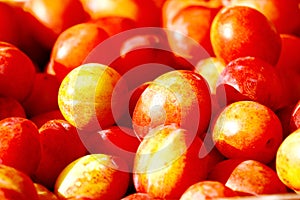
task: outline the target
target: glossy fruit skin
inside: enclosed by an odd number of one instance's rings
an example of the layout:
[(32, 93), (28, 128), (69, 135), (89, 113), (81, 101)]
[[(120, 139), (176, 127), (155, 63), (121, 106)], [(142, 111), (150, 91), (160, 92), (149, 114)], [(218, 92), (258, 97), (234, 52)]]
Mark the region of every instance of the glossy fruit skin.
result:
[(295, 107), (294, 107), (291, 118), (289, 126), (290, 127), (289, 131), (290, 129), (290, 132), (294, 132), (296, 130), (300, 128), (300, 100), (299, 100)]
[(138, 27), (159, 27), (161, 24), (161, 15), (160, 8), (156, 6), (153, 1), (133, 0), (120, 0), (116, 1), (112, 0), (80, 0), (85, 10), (93, 20), (105, 17), (112, 17), (110, 16), (127, 18), (134, 21)]
[(151, 82), (149, 86), (145, 89), (137, 103), (133, 115), (133, 127), (137, 135), (142, 138), (148, 133), (151, 128), (154, 128), (160, 125), (166, 125), (174, 123), (181, 127), (199, 135), (203, 134), (206, 130), (210, 121), (211, 113), (211, 102), (209, 89), (205, 79), (199, 74), (189, 70), (175, 70), (163, 74)]
[(65, 76), (73, 69), (81, 65), (84, 61), (90, 52), (99, 44), (104, 40), (108, 38), (108, 34), (100, 27), (94, 23), (81, 23), (70, 27), (64, 31), (60, 34), (55, 42), (51, 52), (50, 62), (48, 67), (53, 68), (56, 75), (61, 82)]
[(297, 103), (300, 98), (300, 86), (299, 82), (300, 76), (300, 59), (299, 54), (295, 51), (293, 50), (300, 48), (300, 38), (292, 35), (286, 34), (281, 34), (282, 48), (279, 60), (275, 67), (276, 70), (282, 83), (284, 90), (283, 98), (281, 98), (281, 101), (287, 106), (292, 105)]
[(21, 117), (26, 118), (26, 114), (24, 109), (22, 105), (15, 99), (11, 97), (0, 97), (0, 120), (4, 119), (8, 117)]
[[(300, 17), (299, 0), (288, 1), (282, 0), (262, 0), (258, 1), (246, 0), (230, 0), (229, 6), (237, 5), (244, 6), (248, 6), (252, 8), (256, 9), (265, 15), (274, 25), (278, 31), (280, 33), (291, 34), (296, 33), (297, 30), (300, 26)], [(296, 19), (294, 20), (289, 20), (291, 19)]]
[(282, 143), (279, 148), (277, 152), (276, 159), (276, 167), (277, 173), (281, 181), (288, 187), (298, 193), (299, 193), (300, 189), (300, 183), (298, 178), (297, 178), (300, 173), (299, 162), (300, 164), (299, 155), (299, 147), (300, 129), (297, 129), (288, 136)]
[(203, 59), (199, 61), (195, 67), (194, 71), (200, 74), (207, 82), (209, 86), (211, 93), (212, 94), (216, 94), (216, 85), (218, 80), (221, 73), (224, 69), (226, 65), (219, 59), (215, 57), (208, 57), (210, 58)]
[[(210, 32), (211, 24), (215, 16), (222, 6), (221, 1), (218, 0), (214, 1), (208, 1), (186, 0), (180, 0), (176, 1), (168, 0), (163, 5), (162, 11), (163, 13), (163, 28), (166, 28), (172, 32), (168, 32), (168, 39), (172, 49), (175, 51), (178, 51), (182, 53), (183, 57), (188, 58), (192, 58), (197, 62), (199, 52), (193, 48), (194, 44), (189, 44), (187, 39), (185, 38), (188, 37), (194, 40), (198, 45), (202, 46), (204, 51), (207, 51), (208, 55), (214, 56), (210, 40)], [(179, 36), (178, 31), (186, 37), (177, 37)]]
[(225, 197), (233, 197), (238, 196), (238, 194), (224, 184), (220, 182), (216, 181), (201, 181), (199, 182), (194, 184), (189, 187), (183, 194), (180, 198), (180, 200), (185, 200), (194, 199), (203, 200), (216, 198)]
[(82, 6), (79, 0), (67, 0), (62, 2), (59, 0), (48, 1), (46, 0), (33, 0), (25, 2), (23, 8), (27, 13), (27, 17), (25, 19), (25, 23), (30, 27), (32, 37), (34, 37), (36, 41), (44, 47), (48, 49), (52, 48), (54, 43), (60, 33), (61, 34), (64, 30), (76, 24), (81, 23), (89, 19)]
[(57, 97), (59, 88), (60, 87), (60, 83), (54, 75), (52, 75), (45, 73), (36, 73), (35, 79), (34, 82), (33, 87), (30, 94), (26, 100), (23, 104), (24, 107), (26, 111), (27, 117), (31, 117), (58, 109)]
[[(114, 124), (118, 117), (121, 116), (124, 109), (121, 105), (123, 99), (119, 97), (127, 93), (126, 86), (120, 83), (116, 86), (120, 78), (119, 73), (107, 66), (95, 63), (88, 63), (80, 66), (74, 69), (65, 77), (60, 86), (58, 96), (58, 103), (60, 110), (67, 121), (79, 129), (84, 131), (86, 130), (91, 131), (104, 129)], [(76, 101), (76, 105), (72, 103)]]
[[(254, 57), (242, 57), (234, 60), (227, 64), (223, 71), (221, 73), (217, 82), (217, 86), (216, 93), (220, 105), (227, 105), (234, 102), (244, 100), (249, 100), (258, 102), (272, 109), (273, 110), (277, 110), (285, 105), (282, 101), (283, 90), (283, 86), (278, 74), (273, 66), (262, 60)], [(225, 103), (222, 102), (225, 100)]]
[[(133, 29), (125, 32), (112, 38), (111, 42), (115, 47), (115, 49), (110, 50), (113, 54), (115, 50), (118, 57), (110, 63), (108, 63), (109, 65), (121, 74), (128, 83), (129, 88), (132, 89), (143, 83), (147, 81), (151, 81), (160, 75), (168, 71), (176, 69), (183, 69), (183, 67), (176, 65), (176, 62), (174, 54), (170, 49), (165, 30), (158, 28), (150, 27), (146, 28)], [(127, 79), (126, 76), (130, 76)]]
[(29, 176), (33, 175), (37, 168), (41, 158), (41, 147), (38, 130), (34, 123), (29, 120), (25, 118), (15, 117), (9, 117), (11, 118), (6, 118), (0, 121), (0, 157), (1, 163), (15, 168), (25, 173)]
[(66, 199), (73, 197), (84, 197), (94, 199), (106, 199), (117, 200), (121, 198), (125, 193), (128, 186), (129, 178), (128, 172), (124, 171), (119, 171), (125, 169), (126, 165), (123, 159), (103, 154), (89, 154), (74, 161), (70, 164), (62, 171), (57, 180), (54, 191), (56, 195), (60, 198)]
[(134, 193), (129, 195), (128, 195), (122, 198), (121, 200), (157, 200), (161, 198), (157, 198), (153, 197), (150, 195), (146, 193)]
[(131, 94), (129, 101), (129, 113), (132, 118), (133, 114), (135, 108), (138, 101), (138, 100), (144, 91), (150, 84), (152, 82), (146, 82), (140, 85), (136, 88), (133, 89), (130, 94)]
[(134, 184), (137, 192), (147, 193), (153, 197), (171, 199), (173, 198), (178, 199), (190, 185), (205, 179), (207, 175), (207, 159), (201, 158), (199, 154), (200, 150), (205, 156), (206, 150), (200, 138), (191, 136), (192, 134), (183, 129), (177, 128), (179, 127), (173, 124), (173, 125), (160, 126), (153, 129), (142, 141), (137, 151), (134, 164), (133, 175)]
[(221, 112), (216, 121), (213, 128), (213, 140), (218, 150), (227, 158), (236, 158), (251, 159), (266, 163), (270, 162), (275, 156), (277, 150), (282, 140), (282, 129), (280, 121), (273, 111), (264, 105), (251, 101), (239, 101), (229, 105)]
[(40, 184), (36, 183), (34, 183), (35, 188), (36, 188), (39, 199), (40, 200), (58, 200), (58, 199), (54, 193), (53, 193), (44, 186)]
[(0, 63), (1, 67), (0, 78), (0, 96), (9, 96), (14, 98), (20, 102), (23, 102), (27, 98), (31, 91), (35, 77), (36, 73), (35, 68), (30, 58), (24, 53), (19, 49), (11, 44), (3, 42), (0, 42)]
[(281, 49), (281, 42), (279, 34), (274, 27), (262, 13), (252, 8), (244, 6), (229, 6), (221, 9), (214, 19), (212, 23), (210, 37), (215, 55), (224, 60), (226, 64), (235, 59), (240, 57), (251, 56), (259, 58), (273, 65), (275, 65), (278, 61)]
[(78, 134), (77, 129), (65, 120), (50, 120), (43, 125), (39, 130), (39, 135), (42, 147), (42, 153), (40, 162), (38, 167), (33, 177), (35, 181), (42, 184), (51, 190), (54, 188), (55, 181), (62, 170), (69, 164), (75, 160), (87, 154), (87, 151), (80, 138)]
[(276, 173), (276, 172), (266, 165), (260, 162), (254, 160), (236, 159), (229, 159), (219, 163), (213, 168), (209, 174), (208, 179), (221, 182), (226, 186), (237, 192), (246, 193), (254, 195), (263, 194), (273, 194), (286, 193), (287, 191), (285, 185), (281, 182)]
[(284, 139), (295, 130), (294, 127), (292, 116), (293, 113), (296, 105), (290, 105), (282, 108), (277, 111), (276, 110), (276, 114), (280, 120), (282, 125), (283, 135), (283, 139)]
[(10, 43), (17, 46), (19, 45), (20, 36), (19, 35), (19, 23), (14, 13), (14, 8), (6, 3), (4, 2), (0, 2), (0, 16), (1, 20), (0, 25), (0, 41), (2, 41)]
[(132, 170), (135, 154), (139, 145), (140, 145), (140, 141), (137, 137), (132, 129), (127, 127), (119, 126), (115, 125), (99, 131), (95, 134), (90, 134), (88, 141), (84, 142), (87, 147), (88, 144), (88, 149), (90, 153), (99, 153), (116, 156), (120, 157), (126, 161), (129, 170)]
[(0, 186), (0, 198), (4, 200), (26, 200), (30, 199), (33, 200), (37, 200), (39, 199), (37, 193), (37, 192), (32, 181), (29, 176), (22, 172), (6, 165), (0, 164), (0, 175), (1, 179)]
[(122, 32), (128, 30), (132, 29), (137, 28), (136, 22), (133, 20), (129, 18), (116, 16), (108, 16), (106, 17), (102, 17), (91, 20), (91, 22), (96, 24), (103, 29), (110, 37)]

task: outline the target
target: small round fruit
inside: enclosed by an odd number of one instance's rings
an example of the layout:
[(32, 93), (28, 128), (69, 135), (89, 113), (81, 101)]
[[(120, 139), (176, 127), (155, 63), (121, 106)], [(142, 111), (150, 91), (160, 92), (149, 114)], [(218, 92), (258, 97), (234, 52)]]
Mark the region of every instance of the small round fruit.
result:
[(55, 41), (61, 32), (62, 32), (69, 27), (87, 20), (88, 16), (84, 11), (82, 6), (79, 0), (64, 0), (66, 1), (54, 0), (50, 1), (46, 0), (32, 0), (28, 1), (24, 1), (23, 9), (30, 15), (30, 19), (22, 18), (29, 27), (31, 35), (39, 44), (48, 49), (52, 48)]
[(278, 61), (281, 49), (281, 39), (273, 24), (260, 12), (252, 8), (244, 6), (229, 6), (221, 9), (214, 19), (212, 23), (210, 37), (215, 55), (224, 60), (226, 64), (235, 59), (241, 57), (250, 56), (257, 57), (273, 65), (275, 65)]
[(299, 144), (300, 140), (300, 129), (297, 129), (297, 130), (290, 134), (282, 143), (279, 148), (277, 152), (276, 159), (276, 167), (277, 173), (281, 181), (288, 187), (298, 193), (300, 193), (300, 181), (298, 177), (300, 176), (300, 148)]
[(218, 181), (222, 183), (226, 186), (239, 193), (245, 193), (254, 195), (263, 194), (269, 194), (286, 193), (287, 189), (283, 183), (279, 179), (275, 171), (266, 165), (260, 162), (254, 160), (234, 159), (228, 159), (217, 164), (210, 172), (208, 178), (210, 180)]
[(132, 170), (133, 163), (135, 155), (136, 152), (140, 144), (140, 140), (137, 137), (132, 129), (130, 128), (119, 126), (112, 126), (110, 127), (102, 130), (96, 133), (100, 135), (101, 139), (101, 143), (103, 146), (99, 148), (103, 148), (103, 153), (116, 156), (122, 157), (126, 162), (130, 170)]
[(73, 161), (87, 154), (87, 151), (80, 138), (78, 134), (77, 129), (65, 120), (51, 120), (47, 122), (39, 129), (39, 133), (40, 141), (42, 146), (42, 150), (41, 159), (38, 167), (34, 175), (34, 181), (40, 183), (50, 189), (53, 189), (56, 180), (61, 171), (69, 164)]
[(92, 50), (103, 41), (108, 38), (108, 34), (100, 27), (94, 23), (81, 23), (70, 27), (61, 33), (56, 40), (52, 49), (50, 60), (48, 67), (54, 69), (56, 75), (61, 82), (67, 74), (73, 69), (81, 65)]
[(211, 101), (210, 92), (206, 80), (198, 73), (188, 70), (172, 70), (174, 71), (167, 72), (154, 79), (145, 90), (144, 90), (135, 106), (132, 119), (133, 123), (133, 127), (137, 135), (142, 138), (152, 129), (160, 125), (164, 125), (175, 124), (193, 133), (201, 135), (207, 130), (211, 117)]
[(11, 6), (5, 2), (1, 1), (0, 4), (0, 16), (1, 20), (0, 25), (0, 41), (4, 41), (12, 44), (17, 45), (19, 44), (19, 33), (20, 35), (19, 28), (19, 23), (16, 16), (14, 12), (14, 8), (15, 7)]
[(119, 200), (125, 193), (127, 189), (129, 181), (129, 173), (121, 170), (125, 170), (126, 164), (124, 160), (118, 157), (109, 156), (104, 154), (89, 154), (74, 161), (65, 168), (61, 173), (57, 179), (54, 190), (56, 195), (61, 198), (67, 199), (73, 197), (80, 196), (93, 199), (104, 199)]
[(238, 101), (227, 106), (218, 116), (213, 128), (213, 139), (217, 148), (222, 154), (228, 158), (238, 158), (251, 159), (266, 163), (270, 162), (275, 156), (277, 150), (282, 140), (282, 131), (281, 122), (272, 110), (265, 106), (256, 102), (250, 101)]
[(15, 99), (11, 97), (1, 97), (0, 95), (0, 120), (10, 117), (21, 117), (26, 118), (26, 114), (24, 109), (22, 105)]
[(158, 200), (161, 198), (155, 198), (150, 195), (146, 193), (134, 193), (132, 194), (131, 194), (121, 199), (122, 200)]
[(192, 134), (181, 128), (173, 124), (173, 125), (160, 126), (152, 129), (146, 137), (142, 141), (137, 151), (134, 163), (133, 178), (136, 192), (147, 193), (156, 198), (178, 199), (190, 185), (205, 179), (207, 175), (207, 159), (203, 158), (200, 158), (199, 152), (203, 153), (207, 153), (204, 145), (199, 137), (192, 137)]
[(25, 110), (28, 117), (32, 117), (40, 114), (58, 109), (57, 97), (60, 84), (60, 83), (54, 75), (52, 75), (45, 73), (37, 73), (35, 79), (33, 86), (33, 87), (30, 94), (23, 104)]
[(184, 0), (179, 0), (175, 1), (171, 0), (167, 0), (163, 5), (162, 9), (163, 17), (163, 27), (167, 29), (173, 31), (168, 31), (168, 40), (174, 52), (180, 52), (180, 54), (186, 58), (193, 60), (197, 62), (199, 58), (199, 46), (203, 47), (203, 51), (201, 56), (203, 56), (204, 52), (208, 55), (213, 55), (213, 52), (210, 39), (210, 30), (212, 22), (214, 18), (218, 12), (222, 7), (221, 1), (217, 0), (212, 1)]
[(290, 127), (290, 131), (292, 132), (300, 128), (300, 100), (299, 100), (295, 107), (294, 107), (291, 118), (289, 126)]
[(0, 164), (0, 199), (5, 200), (39, 200), (38, 195), (33, 183), (29, 176), (12, 167), (10, 167), (6, 165)]
[(34, 65), (29, 57), (18, 48), (10, 44), (4, 42), (0, 42), (0, 64), (1, 68), (0, 73), (0, 96), (9, 96), (14, 98), (20, 102), (23, 102), (27, 98), (30, 93), (33, 86), (34, 81), (36, 73)]
[[(74, 126), (83, 130), (100, 130), (108, 127), (114, 124), (117, 117), (121, 115), (123, 110), (121, 106), (122, 97), (121, 97), (120, 93), (124, 94), (126, 90), (121, 88), (120, 83), (117, 91), (116, 86), (120, 78), (119, 73), (107, 66), (95, 63), (88, 63), (80, 66), (74, 69), (65, 77), (60, 86), (58, 94), (58, 104), (61, 111), (66, 120)], [(113, 108), (115, 112), (112, 111)]]
[[(300, 37), (299, 37), (292, 35), (285, 34), (281, 34), (280, 36), (282, 41), (282, 48), (279, 60), (275, 68), (280, 78), (283, 83), (284, 90), (284, 94), (282, 98), (280, 98), (284, 103), (286, 98), (286, 105), (289, 105), (297, 103), (297, 102), (300, 98), (300, 86), (299, 82), (300, 76), (300, 59), (299, 55), (295, 49), (300, 49)], [(300, 8), (299, 11), (300, 13)]]
[[(273, 66), (266, 62), (258, 58), (248, 56), (235, 59), (228, 64), (221, 73), (217, 82), (216, 96), (219, 101), (226, 99), (226, 103), (229, 104), (236, 101), (247, 100), (255, 101), (260, 103), (274, 110), (276, 110), (284, 106), (284, 103), (282, 102), (283, 90), (283, 86), (280, 79), (278, 74)], [(223, 101), (218, 103), (223, 104)]]
[[(291, 34), (296, 33), (298, 27), (299, 29), (300, 25), (300, 16), (299, 1), (297, 0), (286, 1), (286, 0), (251, 0), (230, 0), (229, 6), (230, 5), (239, 5), (248, 6), (252, 8), (256, 9), (265, 15), (275, 26), (279, 33), (287, 33)], [(290, 19), (294, 19), (295, 20), (290, 20)]]
[(30, 176), (32, 176), (36, 170), (40, 161), (41, 157), (41, 147), (38, 130), (35, 124), (31, 121), (25, 118), (15, 117), (9, 117), (11, 118), (6, 118), (0, 121), (0, 163), (13, 167), (25, 173)]
[(190, 186), (183, 194), (180, 198), (180, 200), (188, 200), (193, 199), (202, 200), (218, 198), (225, 197), (231, 197), (238, 196), (238, 194), (228, 187), (223, 184), (223, 183), (216, 181), (201, 181)]

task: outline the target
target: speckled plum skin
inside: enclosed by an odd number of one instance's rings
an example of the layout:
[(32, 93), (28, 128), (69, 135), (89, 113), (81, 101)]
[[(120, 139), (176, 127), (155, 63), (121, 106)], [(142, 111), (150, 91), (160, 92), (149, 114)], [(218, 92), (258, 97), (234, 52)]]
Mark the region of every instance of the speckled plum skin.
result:
[(273, 111), (267, 107), (254, 101), (239, 101), (229, 105), (221, 112), (216, 121), (213, 128), (213, 139), (218, 150), (227, 158), (236, 158), (251, 159), (266, 163), (270, 162), (275, 157), (277, 149), (282, 141), (282, 129), (280, 121)]
[(228, 64), (221, 73), (217, 82), (217, 86), (216, 93), (219, 103), (227, 105), (234, 102), (242, 100), (249, 100), (258, 102), (274, 110), (281, 108), (285, 104), (282, 101), (283, 90), (283, 86), (278, 74), (273, 66), (262, 60), (258, 58), (248, 56), (235, 59)]
[(216, 56), (222, 58), (227, 63), (239, 57), (250, 56), (257, 57), (273, 65), (275, 65), (278, 61), (281, 49), (281, 42), (279, 34), (272, 23), (260, 12), (252, 8), (244, 6), (229, 6), (221, 9), (214, 19), (212, 23), (210, 37), (213, 49)]

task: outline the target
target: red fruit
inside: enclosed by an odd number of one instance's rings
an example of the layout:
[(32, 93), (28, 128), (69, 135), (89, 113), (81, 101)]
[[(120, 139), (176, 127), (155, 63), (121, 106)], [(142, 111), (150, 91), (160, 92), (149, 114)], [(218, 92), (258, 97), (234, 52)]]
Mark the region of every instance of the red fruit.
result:
[(134, 184), (137, 192), (146, 193), (157, 198), (178, 199), (189, 186), (206, 178), (207, 174), (207, 160), (202, 154), (206, 155), (206, 150), (202, 142), (199, 137), (193, 137), (192, 134), (185, 130), (179, 128), (173, 124), (174, 125), (160, 126), (152, 129), (146, 137), (142, 141), (137, 151), (134, 164), (133, 175)]
[(22, 105), (15, 99), (11, 97), (0, 97), (0, 120), (10, 117), (21, 117), (26, 118), (26, 114), (24, 109)]
[(150, 84), (152, 82), (146, 82), (142, 84), (138, 87), (134, 89), (133, 90), (130, 94), (131, 94), (129, 102), (129, 113), (132, 118), (133, 114), (133, 113), (136, 105), (138, 101), (138, 100), (144, 91)]
[(211, 146), (208, 146), (206, 142), (208, 141), (204, 141), (205, 143), (206, 148), (208, 152), (207, 157), (206, 155), (208, 169), (210, 170), (211, 169), (218, 163), (226, 159), (219, 151), (215, 146), (212, 148), (209, 147)]
[(282, 127), (283, 131), (283, 139), (284, 139), (292, 132), (294, 131), (290, 131), (293, 129), (292, 115), (293, 111), (294, 111), (295, 105), (290, 105), (282, 108), (277, 111), (276, 110), (276, 115), (277, 115), (281, 122)]
[(157, 200), (161, 198), (157, 198), (153, 197), (150, 195), (146, 193), (134, 193), (132, 194), (131, 194), (121, 199), (122, 200)]
[(294, 132), (296, 130), (300, 128), (300, 99), (297, 104), (294, 108), (292, 114), (290, 124), (290, 132)]
[(0, 2), (0, 19), (1, 17), (0, 26), (0, 41), (8, 42), (17, 46), (19, 45), (19, 32), (19, 24), (16, 16), (15, 15), (13, 7), (4, 2)]
[(11, 118), (6, 118), (0, 121), (0, 163), (13, 167), (25, 173), (30, 176), (32, 176), (36, 170), (39, 164), (41, 157), (41, 146), (39, 137), (38, 130), (34, 123), (27, 119), (18, 117), (9, 117)]
[(35, 123), (38, 128), (39, 128), (47, 122), (51, 120), (57, 119), (61, 119), (63, 120), (64, 118), (60, 110), (53, 110), (55, 111), (46, 112), (35, 116), (29, 119), (31, 120), (31, 121)]
[(284, 105), (289, 105), (296, 104), (300, 98), (300, 86), (299, 82), (300, 76), (300, 59), (299, 55), (295, 49), (300, 49), (300, 38), (290, 35), (282, 34), (281, 37), (282, 44), (282, 48), (279, 60), (275, 68), (282, 82), (284, 89), (284, 94), (281, 99), (281, 101), (286, 104)]
[(117, 0), (119, 1), (111, 0), (80, 0), (85, 10), (93, 20), (105, 17), (119, 17), (128, 18), (136, 23), (140, 27), (159, 27), (161, 23), (161, 14), (160, 9), (156, 6), (152, 0), (148, 1), (140, 0)]
[(229, 6), (221, 9), (214, 19), (212, 23), (210, 37), (215, 55), (228, 63), (233, 60), (240, 57), (251, 56), (259, 58), (273, 65), (275, 65), (278, 61), (281, 49), (281, 42), (280, 37), (272, 23), (260, 12), (252, 8), (244, 6)]
[(73, 69), (81, 65), (84, 61), (90, 52), (99, 44), (108, 37), (108, 34), (101, 28), (94, 23), (82, 23), (70, 27), (61, 33), (55, 42), (51, 54), (50, 62), (48, 67), (54, 68), (55, 73), (61, 82), (65, 76)]
[(238, 196), (238, 194), (228, 187), (223, 184), (223, 183), (216, 181), (201, 181), (190, 186), (183, 194), (180, 198), (180, 200), (188, 200), (193, 199), (202, 200), (218, 198), (227, 197), (233, 197)]
[(282, 143), (279, 148), (277, 152), (276, 159), (276, 170), (279, 177), (282, 182), (288, 187), (298, 193), (300, 192), (300, 184), (299, 180), (300, 168), (299, 169), (300, 163), (300, 158), (299, 154), (300, 150), (299, 146), (300, 138), (300, 129), (297, 129), (297, 130), (291, 133)]
[(64, 0), (66, 1), (54, 0), (50, 1), (46, 0), (31, 0), (24, 3), (24, 10), (30, 14), (31, 16), (27, 23), (32, 31), (32, 36), (44, 47), (48, 49), (52, 48), (55, 41), (61, 32), (70, 27), (76, 24), (84, 22), (88, 19), (88, 15), (84, 11), (82, 6), (79, 0)]
[(208, 180), (218, 181), (224, 184), (233, 190), (238, 192), (247, 193), (255, 195), (262, 194), (269, 194), (286, 193), (287, 191), (285, 185), (281, 182), (276, 173), (276, 172), (269, 167), (257, 161), (252, 160), (234, 159), (230, 159), (221, 162), (216, 165), (211, 171), (208, 177)]
[(150, 129), (154, 128), (161, 125), (175, 124), (183, 128), (188, 130), (193, 134), (197, 133), (200, 135), (205, 132), (209, 124), (211, 116), (211, 107), (210, 92), (206, 81), (200, 74), (187, 70), (175, 70), (163, 74), (150, 83), (150, 85), (145, 89), (137, 103), (133, 115), (133, 127), (137, 135), (142, 138), (148, 133)]
[[(157, 29), (153, 28), (152, 30), (148, 29), (135, 29), (129, 32), (126, 32), (118, 37), (118, 39), (122, 40), (121, 46), (116, 48), (118, 52), (119, 57), (110, 64), (110, 66), (120, 73), (128, 83), (129, 88), (132, 89), (145, 82), (151, 81), (160, 75), (168, 71), (174, 70), (173, 65), (175, 62), (173, 53), (169, 51), (170, 47), (166, 40), (166, 37), (164, 32), (157, 33)], [(117, 40), (112, 40), (113, 43), (117, 43)]]
[[(299, 0), (285, 1), (287, 0), (258, 0), (260, 1), (252, 0), (230, 0), (229, 6), (238, 5), (248, 6), (252, 8), (256, 9), (265, 15), (275, 26), (279, 33), (290, 33), (288, 34), (296, 33), (297, 30), (300, 26), (300, 17)], [(294, 19), (295, 20), (290, 20), (290, 19)]]
[(89, 199), (104, 199), (117, 200), (121, 199), (124, 195), (127, 189), (129, 180), (129, 174), (126, 169), (126, 164), (123, 159), (118, 157), (101, 154), (91, 154), (80, 158), (76, 160), (71, 163), (62, 171), (57, 179), (54, 191), (57, 196), (62, 199), (65, 199), (77, 197), (83, 197)]
[(239, 101), (229, 105), (221, 112), (216, 121), (213, 128), (213, 139), (217, 148), (222, 154), (228, 158), (236, 158), (251, 159), (266, 163), (270, 162), (275, 156), (277, 150), (282, 140), (282, 129), (280, 121), (273, 111), (264, 105), (251, 101)]
[(52, 75), (45, 73), (37, 73), (35, 79), (33, 87), (31, 92), (29, 96), (23, 104), (24, 107), (29, 118), (40, 114), (52, 111), (58, 109), (57, 97), (60, 84), (60, 83), (54, 75)]
[(124, 127), (116, 126), (112, 126), (112, 127), (102, 130), (98, 132), (101, 141), (98, 141), (98, 150), (92, 153), (102, 153), (110, 155), (117, 156), (122, 158), (126, 161), (129, 168), (130, 169), (132, 169), (134, 157), (138, 147), (140, 144), (140, 142), (134, 133), (132, 129)]
[[(18, 48), (24, 52), (39, 68), (41, 72), (48, 61), (50, 53), (50, 49), (43, 46), (37, 39), (38, 38), (34, 36), (35, 32), (33, 27), (31, 27), (36, 25), (34, 24), (39, 24), (39, 23), (35, 17), (29, 12), (25, 9), (23, 5), (17, 5), (19, 6), (14, 6), (15, 18), (16, 16), (18, 23), (19, 27), (19, 38), (20, 36)], [(25, 2), (22, 3), (25, 4)]]
[(274, 110), (278, 109), (283, 107), (282, 97), (283, 91), (283, 87), (280, 80), (278, 75), (273, 66), (257, 58), (251, 57), (244, 57), (233, 60), (229, 63), (221, 73), (218, 80), (217, 85), (217, 90), (216, 92), (218, 100), (222, 105), (224, 100), (227, 105), (233, 102), (244, 100), (250, 100), (258, 102)]
[(203, 76), (207, 82), (209, 86), (211, 93), (211, 94), (215, 95), (216, 93), (216, 85), (219, 77), (221, 73), (224, 69), (226, 65), (218, 58), (214, 57), (208, 57), (210, 58), (203, 59), (198, 62), (194, 70), (196, 72)]
[(126, 84), (122, 83), (120, 74), (110, 67), (96, 63), (90, 63), (81, 65), (71, 71), (61, 83), (58, 96), (58, 102), (60, 110), (67, 121), (71, 123), (71, 124), (84, 132), (87, 131), (96, 131), (107, 128), (113, 125), (125, 111), (124, 103), (124, 98), (126, 98), (127, 92)]
[(106, 16), (108, 17), (104, 17), (98, 18), (92, 21), (95, 23), (100, 27), (106, 31), (110, 37), (117, 34), (130, 29), (137, 28), (135, 21), (132, 20), (128, 18), (115, 16)]
[[(117, 38), (123, 42), (117, 47), (120, 55), (111, 65), (122, 75), (138, 66), (151, 63), (154, 66), (151, 68), (154, 68), (153, 73), (155, 72), (155, 67), (160, 67), (159, 65), (155, 66), (155, 64), (167, 65), (168, 66), (174, 62), (174, 54), (170, 50), (169, 44), (168, 44), (165, 31), (161, 29), (157, 28), (142, 28), (128, 31)], [(174, 68), (169, 67), (170, 70)], [(150, 76), (153, 74), (149, 74)], [(143, 71), (139, 72), (142, 73)], [(117, 40), (114, 41), (117, 42)]]
[(5, 200), (37, 200), (39, 199), (34, 184), (30, 178), (30, 177), (20, 171), (15, 169), (15, 168), (0, 164), (0, 199)]
[[(171, 30), (168, 34), (168, 39), (171, 46), (174, 52), (179, 51), (183, 57), (188, 58), (192, 57), (198, 61), (199, 57), (199, 48), (195, 47), (195, 43), (190, 43), (192, 38), (196, 43), (204, 48), (203, 51), (207, 51), (207, 55), (214, 55), (212, 48), (210, 40), (210, 32), (211, 24), (215, 16), (222, 6), (221, 1), (217, 0), (212, 1), (182, 0), (172, 1), (174, 0), (167, 0), (163, 5), (162, 12), (163, 10), (163, 27)], [(181, 33), (183, 36), (179, 37), (180, 35), (177, 33)]]
[(58, 200), (58, 199), (54, 193), (53, 193), (44, 186), (40, 184), (36, 183), (34, 183), (34, 185), (36, 189), (38, 194), (39, 200)]
[(0, 64), (1, 68), (0, 75), (0, 96), (9, 96), (14, 98), (20, 102), (23, 102), (30, 93), (33, 86), (35, 75), (36, 74), (34, 65), (33, 64), (29, 57), (20, 50), (14, 46), (10, 44), (4, 42), (0, 42)]
[(86, 155), (87, 151), (81, 140), (79, 136), (76, 128), (64, 120), (51, 120), (44, 124), (39, 130), (39, 135), (42, 147), (42, 151), (41, 160), (39, 165), (34, 175), (35, 181), (45, 186), (49, 189), (53, 189), (56, 180), (61, 171), (69, 164), (80, 157)]

